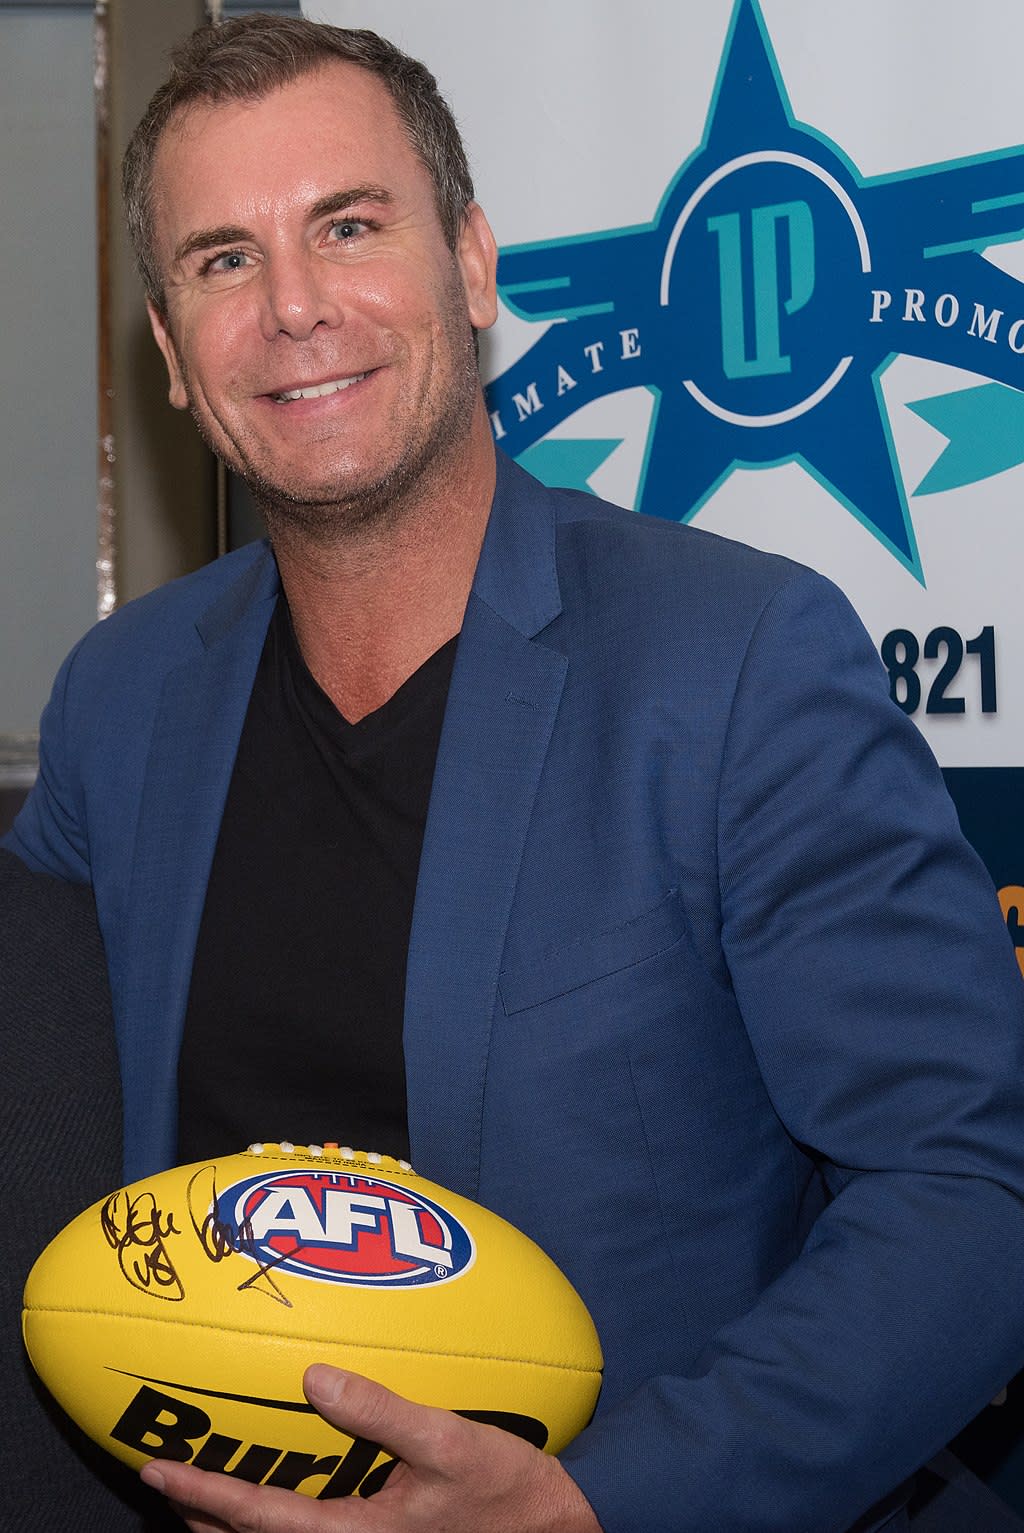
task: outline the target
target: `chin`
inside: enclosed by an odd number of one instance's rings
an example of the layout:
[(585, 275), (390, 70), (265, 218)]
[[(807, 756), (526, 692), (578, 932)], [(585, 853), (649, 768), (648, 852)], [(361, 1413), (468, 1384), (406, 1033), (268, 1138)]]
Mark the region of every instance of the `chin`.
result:
[(271, 526), (288, 527), (321, 537), (398, 519), (406, 508), (421, 500), (424, 494), (436, 497), (462, 457), (455, 432), (445, 431), (384, 468), (378, 460), (370, 466), (339, 465), (329, 474), (303, 481), (293, 478), (286, 486), (248, 464), (239, 464), (236, 469), (248, 486)]
[(270, 531), (290, 529), (318, 539), (332, 539), (398, 516), (407, 489), (420, 475), (393, 471), (383, 475), (339, 475), (330, 479), (290, 484), (287, 489), (248, 467), (237, 469), (264, 514)]

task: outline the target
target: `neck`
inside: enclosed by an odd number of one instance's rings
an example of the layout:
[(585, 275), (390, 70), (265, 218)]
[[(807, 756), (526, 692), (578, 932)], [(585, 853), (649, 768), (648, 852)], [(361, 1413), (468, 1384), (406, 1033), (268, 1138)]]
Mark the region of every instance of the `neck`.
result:
[(493, 498), (495, 478), (494, 454), (488, 430), (485, 438), (476, 432), (476, 450), (467, 451), (461, 461), (369, 524), (352, 527), (331, 540), (318, 539), (269, 512), (268, 523), (300, 650), (312, 674), (346, 719), (353, 723), (383, 705), (428, 657), (460, 631)]

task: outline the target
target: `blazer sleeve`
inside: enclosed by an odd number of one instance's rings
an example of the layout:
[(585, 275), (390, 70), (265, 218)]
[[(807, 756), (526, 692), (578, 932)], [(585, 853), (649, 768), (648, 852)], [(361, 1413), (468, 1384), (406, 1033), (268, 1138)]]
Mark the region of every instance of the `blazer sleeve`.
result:
[(80, 782), (76, 770), (78, 755), (75, 742), (69, 738), (66, 720), (66, 699), (83, 641), (81, 639), (61, 666), (40, 723), (39, 772), (35, 783), (14, 824), (0, 844), (17, 855), (32, 871), (52, 874), (74, 884), (91, 882), (88, 842)]
[(717, 1333), (688, 1377), (653, 1377), (621, 1405), (599, 1417), (561, 1457), (609, 1533), (842, 1532), (886, 1496), (982, 1408), (1024, 1361), (1024, 990), (989, 877), (962, 837), (935, 761), (915, 728), (890, 701), (874, 649), (846, 601), (826, 582), (804, 571), (776, 591), (756, 623), (736, 687), (721, 766), (718, 837), (722, 946), (766, 1089), (790, 1136), (819, 1160), (832, 1197), (797, 1258), (745, 1313)]

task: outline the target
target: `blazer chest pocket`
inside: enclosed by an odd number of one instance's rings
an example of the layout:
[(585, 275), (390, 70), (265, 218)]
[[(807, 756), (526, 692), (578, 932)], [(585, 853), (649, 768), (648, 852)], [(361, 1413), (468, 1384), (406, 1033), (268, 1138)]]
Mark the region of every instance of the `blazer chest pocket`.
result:
[(506, 1015), (512, 1015), (551, 1000), (652, 958), (677, 942), (686, 932), (685, 913), (677, 890), (672, 889), (657, 905), (619, 925), (579, 939), (562, 947), (550, 950), (529, 961), (511, 965), (499, 975), (499, 992)]

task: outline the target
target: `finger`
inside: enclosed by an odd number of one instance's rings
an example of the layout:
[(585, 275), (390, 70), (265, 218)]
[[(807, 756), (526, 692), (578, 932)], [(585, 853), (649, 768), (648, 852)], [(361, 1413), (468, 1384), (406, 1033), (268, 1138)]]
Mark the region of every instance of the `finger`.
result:
[(225, 1475), (199, 1470), (189, 1465), (164, 1460), (148, 1463), (140, 1473), (144, 1482), (168, 1497), (195, 1533), (218, 1533), (223, 1528), (235, 1533), (355, 1533), (366, 1525), (361, 1518), (369, 1503), (338, 1501), (320, 1502), (287, 1490), (253, 1485)]
[(171, 1509), (193, 1533), (231, 1533), (229, 1526), (218, 1518), (216, 1519), (195, 1513), (189, 1513), (187, 1509), (180, 1504), (172, 1501), (168, 1503)]
[(308, 1400), (322, 1416), (350, 1436), (363, 1438), (379, 1444), (394, 1456), (411, 1466), (447, 1471), (457, 1459), (467, 1424), (449, 1411), (414, 1403), (361, 1375), (337, 1369), (325, 1364), (314, 1364), (305, 1371), (303, 1387)]

